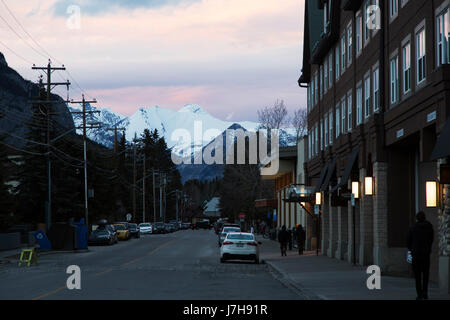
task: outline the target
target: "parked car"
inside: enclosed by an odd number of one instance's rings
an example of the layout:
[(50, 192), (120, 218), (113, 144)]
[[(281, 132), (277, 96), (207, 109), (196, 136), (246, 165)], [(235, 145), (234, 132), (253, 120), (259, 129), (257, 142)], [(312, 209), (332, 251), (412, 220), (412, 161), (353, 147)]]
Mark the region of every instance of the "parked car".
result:
[(126, 240), (130, 239), (130, 234), (129, 230), (124, 226), (126, 225), (120, 224), (114, 224), (115, 231), (117, 232), (117, 236), (119, 240)]
[(191, 228), (191, 223), (182, 223), (182, 228), (185, 230)]
[(229, 260), (252, 260), (255, 264), (259, 264), (259, 246), (262, 242), (257, 242), (254, 235), (251, 233), (231, 232), (227, 234), (223, 244), (220, 249), (220, 262), (223, 263)]
[(100, 244), (106, 244), (111, 245), (115, 243), (114, 235), (110, 233), (107, 229), (103, 228), (100, 229), (97, 229), (92, 232), (89, 236), (88, 243), (89, 245)]
[(205, 219), (205, 220), (197, 222), (196, 224), (196, 228), (207, 229), (211, 229), (211, 225), (209, 220), (207, 219)]
[(138, 224), (132, 223), (130, 223), (129, 226), (130, 237), (140, 238), (140, 231), (137, 225)]
[(241, 229), (238, 227), (224, 227), (220, 233), (219, 232), (218, 241), (219, 246), (221, 246), (223, 242), (227, 235), (227, 233), (232, 232), (241, 232)]
[(171, 233), (175, 231), (175, 228), (173, 224), (167, 223), (163, 226), (165, 226), (166, 233)]
[(105, 224), (105, 229), (109, 231), (112, 235), (114, 240), (114, 243), (117, 243), (118, 241), (118, 235), (113, 225), (109, 224), (107, 224), (106, 226)]
[(129, 223), (127, 222), (116, 222), (116, 224), (123, 224), (128, 231), (129, 228)]
[(151, 234), (153, 232), (153, 228), (152, 224), (148, 223), (142, 223), (140, 224), (139, 225), (140, 233), (143, 234)]
[(153, 226), (153, 233), (161, 234), (162, 233), (166, 233), (164, 223), (162, 222), (156, 222)]

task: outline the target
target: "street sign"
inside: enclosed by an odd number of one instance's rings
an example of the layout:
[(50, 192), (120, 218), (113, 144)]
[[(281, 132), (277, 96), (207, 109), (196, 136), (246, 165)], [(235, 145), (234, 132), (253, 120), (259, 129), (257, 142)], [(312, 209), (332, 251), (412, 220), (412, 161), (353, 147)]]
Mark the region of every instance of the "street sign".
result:
[(132, 216), (129, 212), (126, 216), (126, 218), (127, 222), (131, 220), (132, 218)]
[(351, 205), (354, 206), (355, 206), (355, 196), (352, 192), (351, 197)]
[(245, 219), (245, 214), (241, 213), (239, 216), (239, 217), (241, 220)]
[(314, 208), (314, 213), (317, 215), (319, 215), (319, 205), (315, 205)]

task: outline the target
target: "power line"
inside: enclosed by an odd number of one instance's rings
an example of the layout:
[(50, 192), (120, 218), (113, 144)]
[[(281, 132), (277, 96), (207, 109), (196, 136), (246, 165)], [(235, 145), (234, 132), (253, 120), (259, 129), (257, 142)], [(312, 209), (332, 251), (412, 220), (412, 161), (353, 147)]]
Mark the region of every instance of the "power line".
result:
[(44, 153), (38, 153), (25, 150), (15, 147), (1, 141), (0, 140), (0, 144), (4, 145), (8, 147), (17, 151), (26, 153), (34, 155), (45, 156), (43, 155), (47, 156), (49, 153), (50, 152)]
[(5, 47), (16, 56), (20, 59), (21, 59), (29, 64), (34, 64), (31, 61), (23, 57), (17, 53), (12, 49), (10, 48), (5, 44), (1, 41), (0, 40), (0, 44)]

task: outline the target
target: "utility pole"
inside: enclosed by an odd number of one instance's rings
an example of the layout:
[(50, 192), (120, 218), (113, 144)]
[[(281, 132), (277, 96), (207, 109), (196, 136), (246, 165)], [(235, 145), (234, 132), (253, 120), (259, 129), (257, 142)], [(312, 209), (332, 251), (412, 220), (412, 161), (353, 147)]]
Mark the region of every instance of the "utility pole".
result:
[(156, 207), (155, 190), (155, 171), (153, 167), (152, 171), (153, 175), (153, 201), (154, 217), (154, 223), (156, 223)]
[[(83, 93), (81, 101), (73, 101), (72, 99), (70, 103), (82, 103), (82, 112), (71, 112), (77, 114), (81, 113), (83, 121), (82, 127), (83, 133), (83, 142), (84, 164), (84, 194), (85, 220), (86, 224), (89, 228), (89, 223), (88, 216), (89, 218), (88, 209), (88, 191), (87, 168), (87, 132), (88, 126), (87, 128), (86, 114), (100, 113), (97, 111), (86, 111), (86, 104), (97, 103), (96, 99), (91, 101), (86, 101)], [(99, 124), (90, 124), (89, 129), (100, 128)]]
[(118, 148), (118, 130), (125, 130), (127, 129), (123, 127), (119, 128), (117, 127), (117, 123), (114, 127), (110, 128), (107, 128), (104, 130), (109, 131), (114, 131), (114, 153), (116, 153)]
[(143, 171), (142, 188), (142, 195), (143, 215), (143, 224), (145, 221), (145, 180), (146, 174), (145, 159), (145, 153), (144, 151), (143, 158)]
[(165, 219), (163, 219), (163, 214), (162, 197), (162, 189), (163, 179), (161, 174), (159, 174), (160, 182), (159, 187), (160, 195), (159, 199), (160, 203), (160, 218), (161, 218), (164, 223), (165, 221)]
[[(47, 67), (37, 67), (33, 64), (32, 70), (40, 70), (45, 72), (47, 76), (46, 87), (46, 100), (41, 101), (39, 96), (39, 101), (34, 101), (34, 103), (45, 104), (47, 107), (47, 134), (46, 132), (48, 152), (47, 161), (48, 187), (46, 211), (46, 227), (49, 231), (51, 224), (51, 199), (52, 201), (51, 194), (52, 190), (51, 185), (51, 159), (50, 148), (51, 150), (50, 141), (50, 127), (51, 105), (59, 103), (62, 101), (51, 101), (51, 90), (55, 87), (59, 85), (64, 85), (68, 88), (70, 85), (69, 81), (60, 83), (51, 83), (51, 76), (53, 71), (60, 70), (66, 70), (65, 66), (59, 67), (51, 67), (51, 60), (49, 59)], [(41, 86), (43, 85), (42, 78), (39, 82)]]
[(136, 207), (136, 144), (134, 141), (133, 146), (133, 155), (134, 153), (133, 160), (133, 221), (135, 221)]

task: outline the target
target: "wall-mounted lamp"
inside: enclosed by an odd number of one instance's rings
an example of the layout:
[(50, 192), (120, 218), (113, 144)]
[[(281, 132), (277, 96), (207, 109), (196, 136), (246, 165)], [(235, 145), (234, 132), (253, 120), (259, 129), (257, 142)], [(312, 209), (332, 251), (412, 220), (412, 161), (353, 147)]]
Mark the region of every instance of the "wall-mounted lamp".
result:
[(357, 181), (353, 181), (352, 184), (352, 194), (354, 194), (354, 198), (357, 199), (359, 198), (359, 182)]
[(302, 207), (305, 207), (306, 205), (306, 203), (305, 202), (301, 202)]
[(322, 201), (321, 197), (321, 193), (320, 192), (316, 192), (316, 199), (315, 204), (317, 205), (321, 205), (321, 199)]
[(437, 185), (436, 181), (426, 181), (426, 207), (436, 207), (437, 205)]
[(373, 195), (373, 178), (371, 177), (365, 177), (365, 195)]

